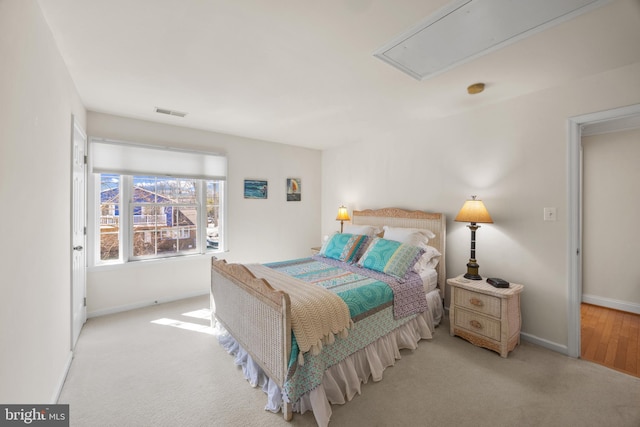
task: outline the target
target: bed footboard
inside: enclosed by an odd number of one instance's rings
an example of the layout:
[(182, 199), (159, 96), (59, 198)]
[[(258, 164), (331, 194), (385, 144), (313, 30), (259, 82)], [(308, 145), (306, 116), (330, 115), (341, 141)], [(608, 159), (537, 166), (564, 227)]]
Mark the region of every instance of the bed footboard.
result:
[[(240, 264), (230, 264), (212, 257), (211, 292), (212, 318), (220, 323), (249, 354), (252, 358), (282, 390), (287, 374), (289, 357), (291, 350), (290, 297), (285, 292), (276, 290), (264, 279), (256, 278), (247, 268)], [(292, 404), (284, 401), (283, 414), (285, 419), (290, 420), (292, 416)]]

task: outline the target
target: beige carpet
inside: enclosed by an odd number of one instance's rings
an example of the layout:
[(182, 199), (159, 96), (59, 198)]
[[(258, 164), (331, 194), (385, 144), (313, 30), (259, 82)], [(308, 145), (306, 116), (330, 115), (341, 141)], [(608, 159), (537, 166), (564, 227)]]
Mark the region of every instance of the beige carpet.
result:
[[(433, 341), (422, 341), (417, 351), (402, 351), (402, 359), (385, 371), (383, 382), (364, 384), (362, 394), (347, 404), (333, 407), (332, 426), (596, 426), (640, 426), (640, 379), (581, 360), (572, 359), (529, 343), (523, 343), (504, 360), (493, 352), (476, 347), (459, 338), (450, 337), (446, 323), (437, 329)], [(70, 404), (70, 426), (315, 426), (312, 413), (295, 414), (292, 422), (286, 423), (281, 415), (263, 411), (267, 396), (261, 391), (250, 387), (229, 355), (220, 347), (208, 327), (207, 313), (197, 310), (208, 309), (209, 297), (199, 297), (88, 320), (81, 334), (70, 371), (58, 402)]]

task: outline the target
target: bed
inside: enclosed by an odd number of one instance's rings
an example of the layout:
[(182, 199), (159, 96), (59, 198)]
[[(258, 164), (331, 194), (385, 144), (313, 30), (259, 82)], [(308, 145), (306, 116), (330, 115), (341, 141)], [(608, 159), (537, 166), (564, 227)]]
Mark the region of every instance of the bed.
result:
[[(308, 258), (277, 262), (264, 265), (228, 263), (224, 260), (212, 259), (211, 282), (212, 323), (225, 332), (219, 335), (219, 341), (236, 359), (248, 381), (255, 387), (261, 387), (267, 394), (267, 410), (277, 412), (281, 410), (285, 419), (291, 420), (293, 412), (312, 410), (319, 426), (328, 425), (331, 414), (331, 404), (343, 404), (360, 392), (360, 385), (371, 379), (378, 381), (382, 379), (382, 371), (400, 358), (400, 348), (416, 349), (419, 340), (430, 339), (442, 316), (445, 284), (445, 248), (446, 222), (443, 214), (387, 208), (375, 210), (353, 211), (351, 224), (342, 236), (333, 236), (323, 246), (324, 253)], [(429, 230), (428, 247), (416, 252), (418, 261), (410, 272), (377, 269), (373, 271), (365, 267), (367, 262), (378, 262), (376, 249), (397, 243), (383, 237), (412, 236), (419, 230)], [(322, 310), (307, 306), (300, 308), (301, 300), (310, 300), (316, 296), (298, 295), (301, 288), (306, 292), (319, 292), (318, 301), (331, 297)], [(331, 243), (346, 239), (363, 243), (357, 247), (346, 245), (339, 257), (347, 255), (346, 259), (331, 258)], [(388, 302), (378, 305), (358, 301), (354, 309), (351, 301), (358, 292), (363, 295), (374, 294)], [(397, 245), (396, 255), (404, 250), (403, 256), (410, 258), (418, 245), (409, 240)], [(335, 295), (348, 302), (346, 316), (343, 307), (339, 306)], [(426, 257), (425, 252), (432, 252), (433, 257), (427, 264), (417, 267)], [(363, 239), (357, 230), (374, 230)], [(302, 285), (317, 280), (321, 286)], [(382, 276), (390, 276), (383, 279), (389, 285), (381, 286)], [(367, 284), (363, 287), (355, 286), (355, 282)]]

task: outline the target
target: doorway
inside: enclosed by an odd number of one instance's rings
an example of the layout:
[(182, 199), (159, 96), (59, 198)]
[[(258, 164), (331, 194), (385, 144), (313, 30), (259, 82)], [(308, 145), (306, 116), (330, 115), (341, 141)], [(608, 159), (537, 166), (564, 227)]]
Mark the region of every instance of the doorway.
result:
[(568, 179), (569, 243), (568, 247), (569, 265), (568, 325), (568, 341), (567, 352), (569, 356), (578, 358), (581, 354), (581, 317), (583, 260), (582, 255), (582, 245), (583, 217), (582, 206), (583, 178), (582, 135), (591, 132), (609, 132), (640, 127), (640, 104), (569, 118), (568, 129), (569, 150), (568, 163), (569, 174)]

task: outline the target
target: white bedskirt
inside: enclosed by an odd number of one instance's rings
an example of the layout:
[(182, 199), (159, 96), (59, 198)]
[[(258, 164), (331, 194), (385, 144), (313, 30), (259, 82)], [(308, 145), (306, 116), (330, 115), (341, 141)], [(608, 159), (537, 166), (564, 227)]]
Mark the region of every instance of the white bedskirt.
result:
[[(439, 324), (443, 314), (442, 301), (437, 290), (426, 295), (430, 309), (388, 334), (349, 356), (339, 363), (326, 370), (321, 385), (305, 394), (293, 406), (293, 412), (303, 413), (312, 410), (318, 426), (324, 427), (328, 425), (332, 413), (331, 404), (344, 404), (361, 392), (361, 385), (367, 383), (370, 378), (374, 381), (381, 381), (384, 369), (395, 364), (395, 361), (401, 358), (400, 349), (415, 349), (421, 339), (431, 339), (435, 326)], [(282, 394), (277, 384), (269, 379), (262, 370), (228, 333), (223, 333), (218, 336), (219, 341), (230, 354), (235, 355), (235, 364), (241, 366), (245, 377), (253, 387), (260, 387), (268, 395), (266, 410), (278, 413), (282, 407)]]

